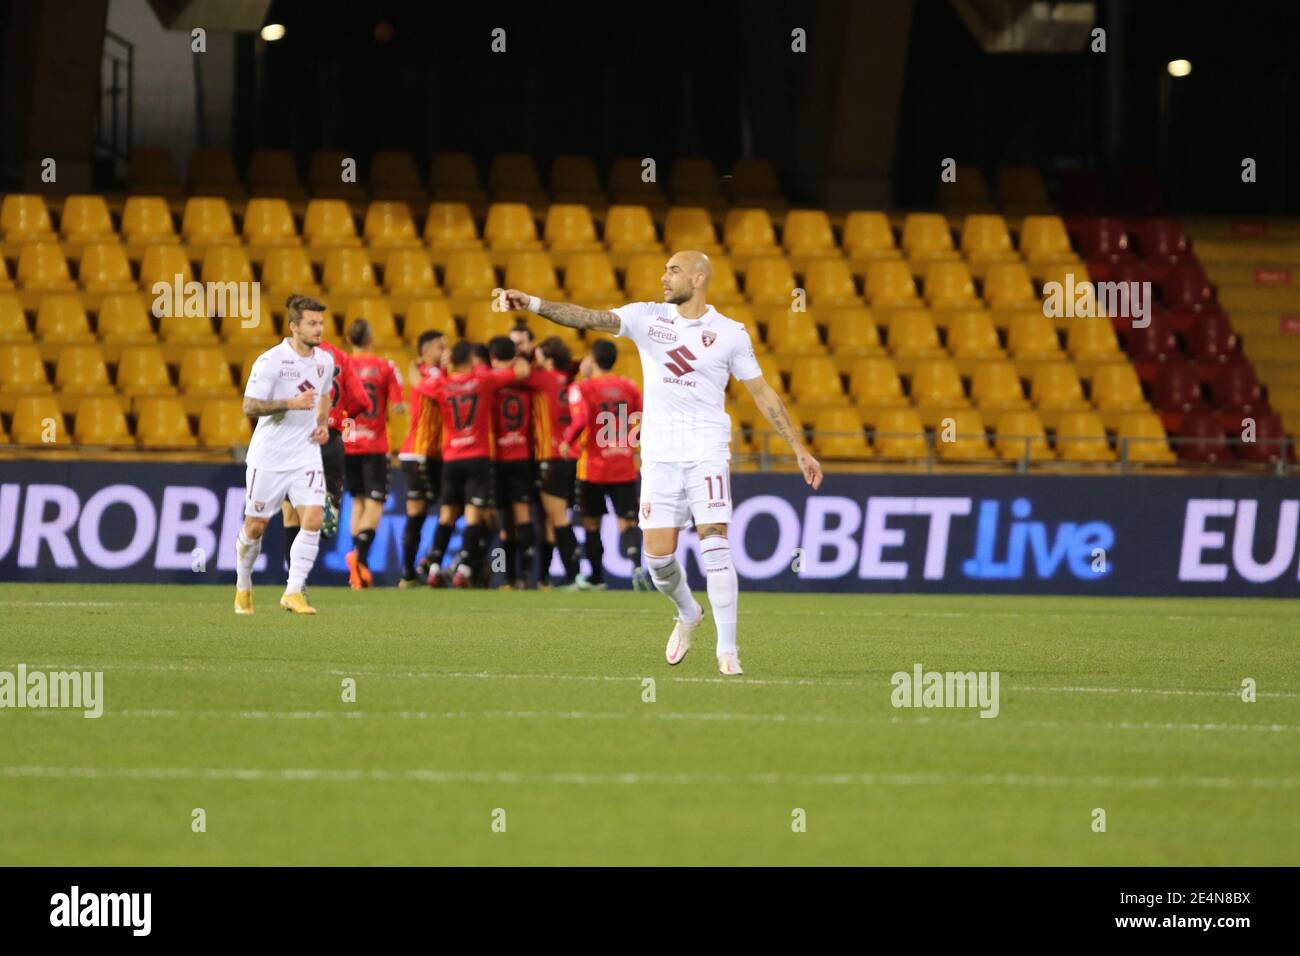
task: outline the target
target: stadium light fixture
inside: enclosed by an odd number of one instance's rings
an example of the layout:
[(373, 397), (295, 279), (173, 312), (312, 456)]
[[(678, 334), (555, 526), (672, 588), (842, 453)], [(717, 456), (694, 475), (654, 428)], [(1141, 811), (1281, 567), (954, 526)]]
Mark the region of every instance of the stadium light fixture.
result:
[(271, 23), (262, 27), (260, 34), (262, 40), (269, 42), (274, 42), (283, 38), (286, 32), (286, 28), (283, 24), (275, 23)]
[(1189, 60), (1183, 59), (1176, 59), (1170, 61), (1167, 65), (1167, 70), (1170, 76), (1177, 78), (1185, 77), (1191, 73), (1192, 69), (1192, 65)]

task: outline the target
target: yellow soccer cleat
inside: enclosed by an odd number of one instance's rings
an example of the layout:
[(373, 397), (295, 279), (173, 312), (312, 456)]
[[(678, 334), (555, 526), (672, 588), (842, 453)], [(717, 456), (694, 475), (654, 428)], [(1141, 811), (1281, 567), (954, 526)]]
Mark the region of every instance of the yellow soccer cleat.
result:
[(250, 615), (254, 613), (254, 609), (251, 590), (247, 591), (243, 591), (237, 590), (235, 595), (234, 610), (237, 615)]
[(317, 610), (309, 605), (303, 592), (286, 592), (279, 601), (281, 607), (296, 614), (315, 615)]

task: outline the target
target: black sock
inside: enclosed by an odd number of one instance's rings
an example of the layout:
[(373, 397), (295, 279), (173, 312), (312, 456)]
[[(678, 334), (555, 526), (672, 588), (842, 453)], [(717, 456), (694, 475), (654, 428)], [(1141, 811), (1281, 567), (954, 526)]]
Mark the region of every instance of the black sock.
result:
[(620, 532), (619, 545), (623, 555), (631, 561), (634, 568), (639, 568), (641, 564), (641, 543), (642, 537), (640, 529), (634, 525)]
[(284, 529), (285, 544), (284, 551), (284, 563), (286, 570), (289, 569), (291, 549), (298, 532), (300, 526), (296, 525), (290, 526), (285, 524)]
[(498, 538), (499, 546), (503, 552), (503, 572), (507, 583), (513, 583), (518, 551), (516, 536), (508, 532), (504, 538)]
[(578, 570), (577, 538), (571, 526), (566, 525), (562, 527), (555, 527), (556, 547), (559, 549), (566, 576), (571, 579), (577, 576)]
[(541, 563), (539, 574), (539, 583), (548, 583), (551, 566), (555, 549), (555, 543), (548, 541), (543, 541), (540, 546)]
[(429, 559), (432, 567), (440, 568), (454, 527), (450, 524), (445, 524), (440, 522), (436, 529), (432, 547), (429, 554)]
[(519, 524), (516, 528), (517, 552), (517, 578), (526, 582), (531, 579), (534, 558), (536, 553), (536, 545), (534, 527), (531, 522)]
[(591, 566), (589, 580), (595, 584), (603, 583), (603, 543), (601, 536), (600, 527), (596, 529), (587, 531), (585, 542), (585, 554)]
[(487, 540), (487, 530), (485, 526), (480, 524), (466, 526), (463, 534), (461, 551), (458, 556), (458, 564), (468, 565), (472, 576), (480, 567)]
[(402, 541), (404, 577), (408, 579), (415, 577), (415, 564), (421, 533), (425, 518), (425, 514), (413, 515), (408, 515), (405, 522)]
[(370, 547), (375, 535), (374, 529), (366, 529), (357, 532), (354, 537), (354, 545), (357, 555), (359, 563), (363, 566), (368, 566), (368, 556)]

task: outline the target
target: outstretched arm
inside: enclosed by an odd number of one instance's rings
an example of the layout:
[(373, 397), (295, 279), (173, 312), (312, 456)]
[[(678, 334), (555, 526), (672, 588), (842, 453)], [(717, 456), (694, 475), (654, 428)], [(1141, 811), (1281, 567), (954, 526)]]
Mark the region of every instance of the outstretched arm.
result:
[(534, 297), (518, 290), (509, 289), (504, 292), (505, 303), (509, 309), (533, 311), (560, 325), (580, 329), (592, 329), (614, 333), (618, 331), (621, 323), (619, 317), (612, 312), (588, 309), (569, 303), (561, 303), (538, 299), (534, 302)]
[(823, 476), (820, 464), (808, 451), (803, 442), (802, 432), (793, 424), (781, 399), (762, 377), (742, 380), (754, 398), (756, 406), (794, 451), (800, 468), (808, 484), (815, 490), (820, 486)]

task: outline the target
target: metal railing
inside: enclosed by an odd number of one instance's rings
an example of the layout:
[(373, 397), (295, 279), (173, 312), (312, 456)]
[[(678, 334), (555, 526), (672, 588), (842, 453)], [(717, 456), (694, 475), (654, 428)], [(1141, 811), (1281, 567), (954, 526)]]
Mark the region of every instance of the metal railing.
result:
[(133, 145), (134, 97), (134, 44), (112, 31), (106, 31), (101, 63), (101, 86), (94, 141), (95, 150), (125, 167)]

